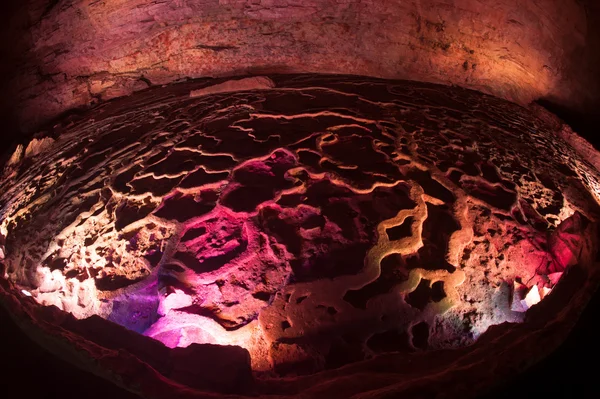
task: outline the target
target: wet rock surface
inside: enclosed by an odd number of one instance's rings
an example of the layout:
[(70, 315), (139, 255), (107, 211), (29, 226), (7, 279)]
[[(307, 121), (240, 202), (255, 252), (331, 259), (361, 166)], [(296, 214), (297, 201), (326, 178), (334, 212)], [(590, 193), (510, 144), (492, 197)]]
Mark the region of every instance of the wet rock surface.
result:
[[(9, 286), (31, 295), (26, 306), (50, 305), (101, 326), (106, 319), (178, 349), (169, 356), (187, 364), (193, 352), (213, 353), (201, 344), (241, 346), (233, 366), (214, 361), (216, 369), (237, 368), (236, 379), (251, 387), (247, 374), (250, 364), (259, 380), (251, 392), (292, 395), (304, 384), (326, 395), (333, 392), (318, 384), (328, 377), (334, 386), (362, 368), (374, 372), (387, 363), (394, 374), (415, 358), (415, 371), (427, 360), (439, 357), (440, 367), (462, 355), (465, 367), (473, 365), (486, 339), (510, 341), (512, 331), (549, 330), (560, 340), (574, 302), (582, 304), (597, 280), (598, 172), (561, 138), (552, 126), (517, 105), (472, 91), (420, 83), (342, 76), (270, 75), (274, 88), (191, 96), (190, 92), (202, 90), (205, 83), (189, 83), (144, 91), (131, 98), (106, 103), (87, 114), (55, 126), (54, 139), (28, 158), (6, 166), (2, 181), (0, 240), (5, 270), (4, 297)], [(360, 392), (392, 384), (382, 374), (344, 389)], [(75, 327), (76, 319), (62, 325), (95, 342), (88, 332), (98, 328)], [(144, 360), (144, 349), (131, 352), (165, 376), (172, 371), (156, 368), (162, 360)], [(221, 380), (212, 385), (200, 382), (195, 388), (223, 391), (229, 382)], [(186, 366), (182, 366), (184, 385), (196, 378)], [(284, 383), (273, 379), (277, 375), (297, 378)], [(581, 292), (569, 291), (569, 284), (581, 284)], [(569, 276), (580, 283), (563, 283)]]

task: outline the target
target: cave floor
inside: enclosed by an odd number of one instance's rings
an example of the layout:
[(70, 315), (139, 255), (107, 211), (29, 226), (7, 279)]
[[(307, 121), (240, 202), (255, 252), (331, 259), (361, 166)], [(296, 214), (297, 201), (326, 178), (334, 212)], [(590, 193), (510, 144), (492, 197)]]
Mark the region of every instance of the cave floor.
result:
[(11, 159), (0, 184), (0, 227), (7, 277), (23, 293), (42, 305), (52, 305), (82, 320), (96, 315), (174, 348), (198, 344), (234, 345), (248, 350), (253, 371), (270, 377), (308, 375), (392, 353), (409, 356), (431, 350), (462, 348), (473, 344), (493, 325), (524, 322), (528, 310), (550, 295), (568, 267), (595, 259), (598, 175), (557, 133), (554, 126), (520, 106), (472, 91), (429, 84), (353, 77), (296, 75), (261, 78), (257, 87), (213, 86), (201, 81), (152, 89), (100, 105), (88, 113), (70, 115)]

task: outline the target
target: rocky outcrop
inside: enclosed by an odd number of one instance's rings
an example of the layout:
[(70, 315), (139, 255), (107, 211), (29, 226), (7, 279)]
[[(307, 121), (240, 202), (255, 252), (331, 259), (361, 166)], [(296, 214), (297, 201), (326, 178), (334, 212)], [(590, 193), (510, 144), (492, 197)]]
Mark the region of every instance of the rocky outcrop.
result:
[(159, 85), (187, 78), (294, 72), (339, 73), (428, 81), (472, 88), (523, 104), (542, 97), (566, 106), (593, 109), (598, 84), (593, 49), (597, 44), (590, 8), (594, 2), (552, 0), (541, 2), (510, 0), (487, 2), (464, 0), (446, 0), (441, 2), (294, 0), (191, 0), (169, 1), (129, 0), (109, 1), (55, 0), (31, 0), (24, 3), (20, 18), (13, 18), (6, 28), (8, 51), (14, 54), (16, 75), (9, 95), (11, 104), (17, 104), (22, 126), (30, 129), (68, 110), (132, 93), (152, 85)]
[(235, 80), (228, 80), (222, 83), (191, 91), (189, 96), (193, 98), (211, 94), (231, 92), (239, 91), (254, 90), (269, 89), (274, 87), (273, 81), (265, 77), (252, 77), (248, 78), (244, 78)]

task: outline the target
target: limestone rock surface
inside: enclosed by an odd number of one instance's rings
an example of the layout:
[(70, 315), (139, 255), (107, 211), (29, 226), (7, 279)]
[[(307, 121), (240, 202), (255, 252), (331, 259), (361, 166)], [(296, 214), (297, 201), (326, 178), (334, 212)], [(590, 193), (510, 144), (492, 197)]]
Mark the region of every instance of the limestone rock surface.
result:
[[(562, 138), (564, 129), (513, 103), (473, 91), (432, 84), (337, 75), (270, 75), (271, 87), (213, 93), (191, 98), (188, 93), (209, 88), (210, 81), (189, 82), (151, 89), (101, 105), (83, 115), (65, 120), (49, 132), (55, 140), (30, 157), (6, 166), (0, 185), (0, 243), (4, 249), (1, 297), (24, 329), (44, 345), (54, 345), (85, 366), (131, 389), (156, 397), (202, 397), (206, 392), (301, 397), (349, 397), (369, 391), (372, 397), (421, 397), (431, 390), (445, 390), (450, 397), (467, 396), (535, 361), (558, 345), (598, 284), (600, 273), (597, 262), (600, 185), (598, 170)], [(196, 371), (193, 358), (205, 364)]]

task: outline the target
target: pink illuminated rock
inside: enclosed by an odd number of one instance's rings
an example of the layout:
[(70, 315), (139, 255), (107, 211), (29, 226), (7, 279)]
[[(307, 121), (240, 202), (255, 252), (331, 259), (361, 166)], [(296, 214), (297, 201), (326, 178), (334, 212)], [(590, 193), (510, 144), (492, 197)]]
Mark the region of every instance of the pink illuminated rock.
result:
[(190, 98), (190, 93), (207, 88), (205, 80), (155, 88), (98, 106), (92, 112), (56, 125), (51, 133), (56, 141), (5, 169), (0, 184), (0, 243), (6, 250), (1, 264), (0, 295), (23, 328), (38, 342), (64, 352), (69, 359), (146, 396), (191, 398), (217, 394), (304, 397), (422, 397), (431, 387), (452, 397), (468, 397), (481, 391), (499, 375), (508, 375), (559, 345), (600, 280), (597, 264), (600, 173), (559, 137), (556, 126), (513, 103), (469, 90), (409, 81), (386, 81), (356, 76), (270, 75), (271, 86), (244, 86), (242, 91), (221, 91)]
[(548, 277), (553, 284), (557, 284), (560, 279), (561, 278), (563, 273), (561, 272), (555, 272), (557, 273), (552, 273), (548, 275)]
[(561, 224), (549, 239), (549, 248), (553, 256), (554, 260), (548, 271), (551, 273), (563, 272), (567, 267), (572, 266), (578, 262), (578, 257), (582, 250), (584, 245), (583, 238), (580, 233), (585, 228), (586, 220), (582, 218), (580, 214), (576, 214), (572, 217), (567, 219), (566, 223)]

